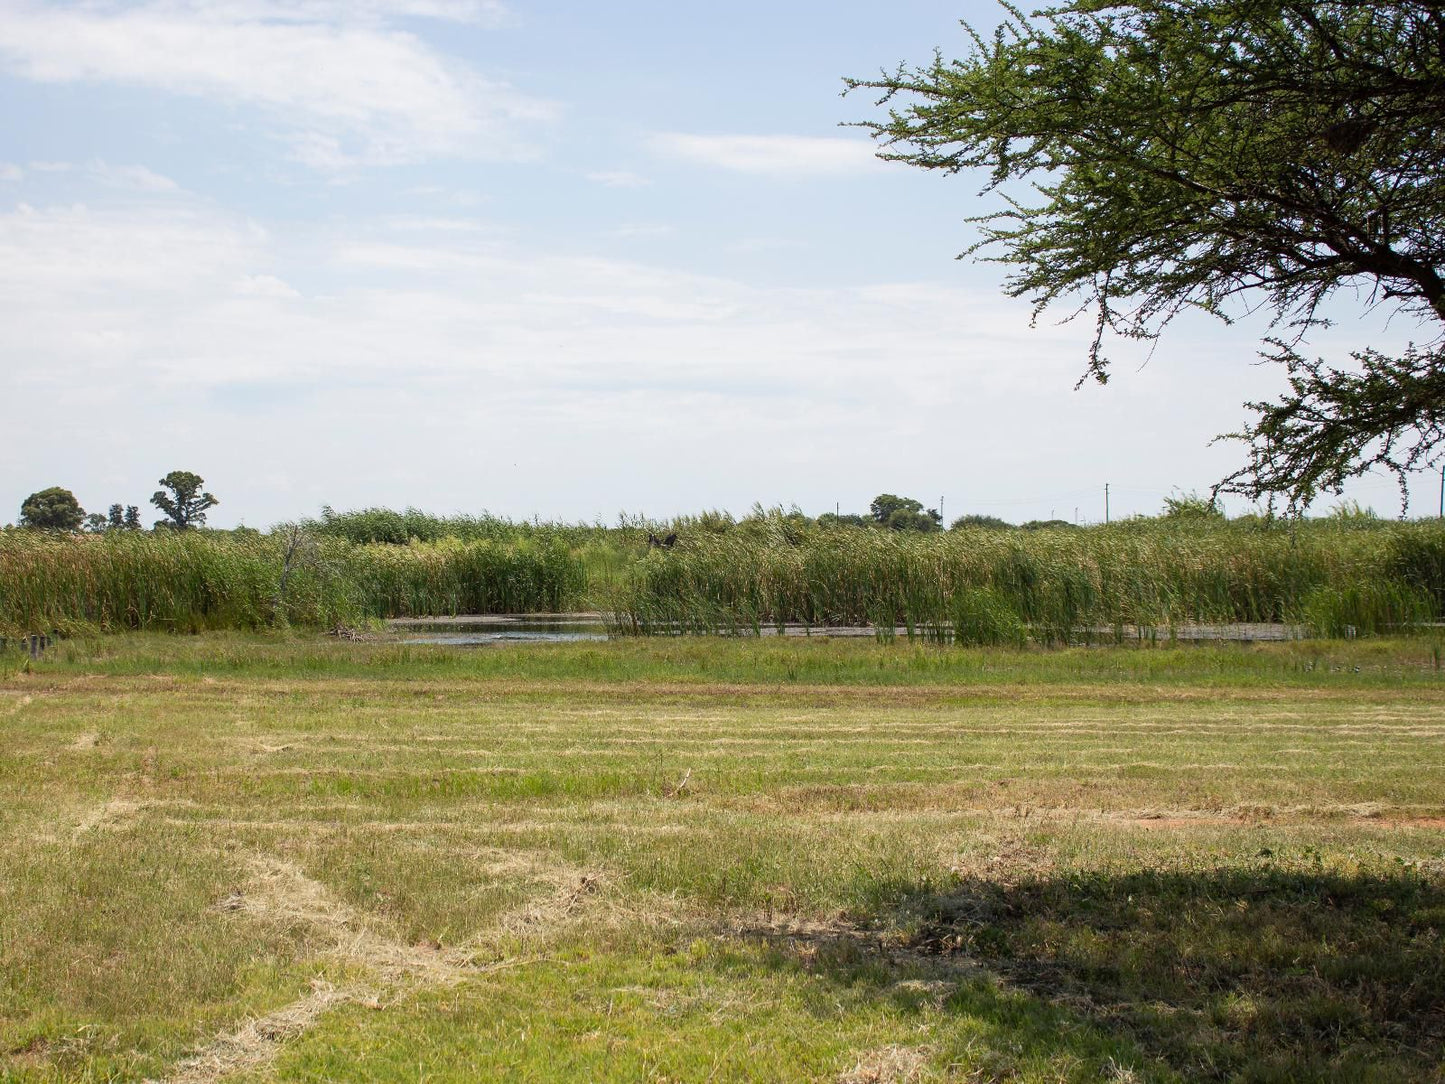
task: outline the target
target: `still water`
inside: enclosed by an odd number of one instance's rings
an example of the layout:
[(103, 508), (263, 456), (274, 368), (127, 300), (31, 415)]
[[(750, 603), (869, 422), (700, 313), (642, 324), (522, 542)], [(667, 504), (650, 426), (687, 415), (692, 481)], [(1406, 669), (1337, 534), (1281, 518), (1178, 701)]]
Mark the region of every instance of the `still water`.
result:
[(445, 618), (398, 619), (388, 622), (389, 629), (396, 634), (401, 643), (462, 646), (476, 646), (512, 642), (576, 642), (608, 639), (600, 614), (561, 614), (557, 615), (474, 615)]

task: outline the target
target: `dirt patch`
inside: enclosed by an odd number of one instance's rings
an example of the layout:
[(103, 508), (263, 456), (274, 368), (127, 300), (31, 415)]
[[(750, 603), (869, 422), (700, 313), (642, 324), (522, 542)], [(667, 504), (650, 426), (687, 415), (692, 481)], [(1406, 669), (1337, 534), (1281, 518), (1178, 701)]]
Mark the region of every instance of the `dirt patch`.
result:
[(74, 741), (69, 744), (68, 748), (75, 751), (86, 751), (94, 748), (100, 743), (101, 739), (100, 735), (96, 733), (85, 733), (78, 736)]
[(856, 1064), (837, 1078), (837, 1084), (908, 1084), (920, 1081), (929, 1056), (928, 1049), (891, 1045), (866, 1052), (860, 1056)]
[(1422, 828), (1440, 830), (1445, 830), (1445, 817), (1426, 817), (1392, 819), (1382, 820), (1382, 824), (1392, 827)]

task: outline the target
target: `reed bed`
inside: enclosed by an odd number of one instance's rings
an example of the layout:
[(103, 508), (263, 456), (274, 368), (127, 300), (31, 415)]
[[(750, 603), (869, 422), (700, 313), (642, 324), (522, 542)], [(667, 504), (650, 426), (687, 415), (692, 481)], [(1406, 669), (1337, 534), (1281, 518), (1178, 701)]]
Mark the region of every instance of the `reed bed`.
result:
[(362, 545), (305, 535), (300, 546), (289, 533), (223, 532), (122, 532), (78, 536), (9, 529), (0, 533), (0, 636), (85, 629), (166, 628), (182, 631), (288, 625), (322, 626), (391, 616), (562, 610), (581, 605), (588, 580), (580, 560), (560, 543), (539, 541), (498, 542), (449, 540), (400, 546)]
[(967, 529), (924, 535), (865, 528), (819, 526), (797, 518), (761, 516), (734, 524), (687, 523), (675, 549), (650, 549), (638, 527), (578, 528), (574, 538), (556, 524), (489, 538), (443, 534), (432, 541), (357, 542), (309, 526), (274, 531), (114, 532), (96, 536), (65, 536), (21, 530), (0, 530), (0, 636), (85, 628), (253, 628), (278, 625), (323, 626), (399, 616), (605, 609), (619, 631), (635, 633), (756, 633), (768, 626), (873, 626), (885, 639), (901, 628), (907, 635), (972, 644), (1070, 643), (1158, 637), (1192, 624), (1286, 623), (1306, 634), (1341, 637), (1402, 630), (1445, 614), (1445, 527), (1436, 522), (1349, 524), (1176, 523), (1149, 519), (1104, 527), (1034, 530)]
[(808, 626), (872, 625), (886, 636), (899, 627), (914, 635), (973, 643), (1016, 643), (1028, 638), (1045, 644), (1154, 635), (1191, 624), (1286, 623), (1323, 636), (1367, 635), (1432, 620), (1445, 597), (1445, 528), (1433, 523), (1389, 524), (1363, 530), (1326, 525), (1263, 529), (1247, 525), (1171, 525), (1156, 521), (1110, 527), (1029, 531), (962, 530), (928, 536), (852, 528), (814, 529), (802, 541), (784, 531), (698, 535), (673, 552), (648, 554), (617, 589), (613, 608), (619, 628), (635, 632), (759, 632), (764, 626), (796, 623)]

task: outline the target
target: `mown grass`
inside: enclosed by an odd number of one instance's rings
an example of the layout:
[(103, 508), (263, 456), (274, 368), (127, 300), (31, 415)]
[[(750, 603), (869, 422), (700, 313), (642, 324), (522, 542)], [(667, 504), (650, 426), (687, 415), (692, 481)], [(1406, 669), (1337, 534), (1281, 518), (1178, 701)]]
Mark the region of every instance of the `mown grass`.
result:
[[(326, 639), (301, 631), (284, 630), (249, 633), (90, 635), (57, 642), (43, 654), (47, 670), (79, 673), (272, 676), (396, 680), (441, 679), (466, 682), (505, 679), (535, 683), (535, 695), (545, 695), (550, 683), (575, 681), (811, 685), (940, 686), (1146, 684), (1240, 687), (1283, 684), (1312, 688), (1439, 682), (1445, 665), (1445, 638), (1422, 636), (1345, 641), (1292, 641), (1273, 643), (1147, 643), (1124, 647), (1009, 650), (903, 641), (887, 644), (855, 638), (625, 638), (604, 643), (497, 645), (486, 650), (461, 650), (435, 645), (409, 644), (379, 636), (364, 642)], [(14, 670), (25, 666), (24, 653), (15, 645), (0, 660)]]
[[(1424, 1080), (1445, 1060), (1445, 694), (1429, 646), (1420, 641), (1044, 652), (808, 641), (652, 641), (515, 647), (471, 652), (227, 633), (68, 640), (36, 663), (0, 653), (0, 1079), (159, 1080), (216, 1036), (308, 996), (315, 980), (366, 990), (234, 1065), (236, 1080), (1158, 1080)], [(294, 908), (256, 879), (258, 862), (315, 889)], [(443, 979), (422, 966), (438, 954), (453, 962)]]

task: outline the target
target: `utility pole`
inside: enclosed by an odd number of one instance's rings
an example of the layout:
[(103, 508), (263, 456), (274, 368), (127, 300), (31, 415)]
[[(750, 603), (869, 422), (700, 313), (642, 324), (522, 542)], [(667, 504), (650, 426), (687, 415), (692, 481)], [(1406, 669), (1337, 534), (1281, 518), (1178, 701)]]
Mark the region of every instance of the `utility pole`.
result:
[[(942, 526), (944, 519), (943, 513), (944, 505), (944, 496), (941, 495), (938, 507), (940, 526)], [(1442, 478), (1445, 478), (1445, 473), (1442, 473)]]
[(1442, 462), (1441, 471), (1440, 511), (1440, 518), (1445, 519), (1445, 462)]
[(1109, 498), (1110, 485), (1107, 482), (1104, 487), (1105, 503), (1105, 522), (1107, 525), (1110, 521)]

